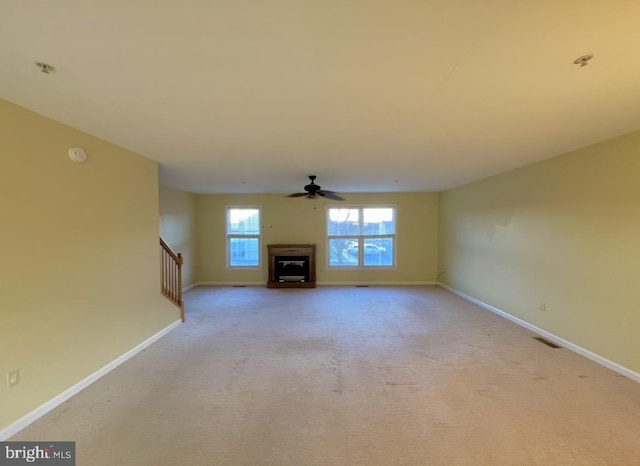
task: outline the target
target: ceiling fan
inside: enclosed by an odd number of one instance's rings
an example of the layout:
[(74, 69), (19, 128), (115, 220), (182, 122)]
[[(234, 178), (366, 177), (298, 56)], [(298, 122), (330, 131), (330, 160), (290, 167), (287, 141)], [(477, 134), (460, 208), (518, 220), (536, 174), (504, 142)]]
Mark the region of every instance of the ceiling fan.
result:
[(304, 186), (305, 192), (295, 193), (289, 195), (286, 197), (301, 197), (305, 196), (311, 199), (315, 199), (317, 195), (318, 196), (324, 197), (329, 199), (341, 201), (346, 200), (336, 193), (332, 191), (322, 190), (320, 185), (315, 184), (314, 181), (317, 177), (314, 175), (310, 175), (309, 178), (311, 180), (310, 184)]

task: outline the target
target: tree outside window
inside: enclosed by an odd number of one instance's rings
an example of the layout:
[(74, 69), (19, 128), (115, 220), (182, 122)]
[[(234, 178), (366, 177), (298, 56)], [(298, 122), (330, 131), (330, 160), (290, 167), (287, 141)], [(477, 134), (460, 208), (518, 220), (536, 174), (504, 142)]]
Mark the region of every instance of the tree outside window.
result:
[(340, 208), (328, 207), (327, 212), (327, 222), (329, 267), (395, 267), (396, 215), (396, 208), (391, 206), (371, 207), (348, 207)]

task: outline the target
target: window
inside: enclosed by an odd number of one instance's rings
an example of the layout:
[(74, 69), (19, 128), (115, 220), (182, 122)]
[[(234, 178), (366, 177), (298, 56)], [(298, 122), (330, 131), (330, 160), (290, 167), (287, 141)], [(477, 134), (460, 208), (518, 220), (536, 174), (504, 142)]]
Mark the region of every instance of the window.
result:
[(226, 224), (227, 252), (227, 265), (230, 267), (260, 267), (260, 209), (257, 207), (227, 207)]
[(335, 208), (329, 207), (327, 211), (327, 228), (329, 259), (329, 267), (395, 267), (396, 213), (396, 207), (361, 207)]

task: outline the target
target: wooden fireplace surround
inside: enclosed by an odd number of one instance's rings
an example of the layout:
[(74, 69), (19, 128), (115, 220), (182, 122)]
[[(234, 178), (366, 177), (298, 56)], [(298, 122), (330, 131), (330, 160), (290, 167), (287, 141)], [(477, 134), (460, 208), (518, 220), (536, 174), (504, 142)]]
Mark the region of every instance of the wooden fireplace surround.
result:
[[(316, 244), (267, 244), (268, 254), (268, 277), (267, 288), (315, 288), (316, 284), (315, 263), (315, 256)], [(276, 273), (276, 257), (283, 257), (281, 256), (293, 257), (297, 257), (308, 262), (308, 271), (309, 279), (301, 282), (296, 281), (290, 282), (277, 280)]]

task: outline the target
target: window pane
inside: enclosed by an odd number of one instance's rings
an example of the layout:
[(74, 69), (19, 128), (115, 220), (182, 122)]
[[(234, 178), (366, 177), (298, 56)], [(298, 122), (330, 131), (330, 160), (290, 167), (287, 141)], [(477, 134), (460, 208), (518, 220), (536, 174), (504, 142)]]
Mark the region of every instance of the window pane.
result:
[(234, 266), (259, 267), (259, 240), (256, 238), (229, 238), (229, 252), (230, 266)]
[(258, 209), (228, 209), (227, 230), (227, 234), (241, 234), (256, 235), (260, 234), (260, 217)]
[(331, 236), (341, 235), (342, 236), (359, 234), (359, 209), (349, 209), (329, 208), (328, 225), (328, 235)]
[(358, 243), (357, 238), (351, 238), (347, 239), (329, 239), (329, 266), (336, 267), (353, 267), (358, 265), (358, 260), (357, 247)]
[(395, 234), (395, 227), (394, 208), (365, 208), (363, 211), (363, 219), (364, 223), (363, 228), (363, 234), (368, 235), (382, 235)]
[(378, 267), (383, 266), (393, 266), (394, 248), (393, 238), (364, 238), (363, 254), (364, 264), (366, 266), (374, 266)]

